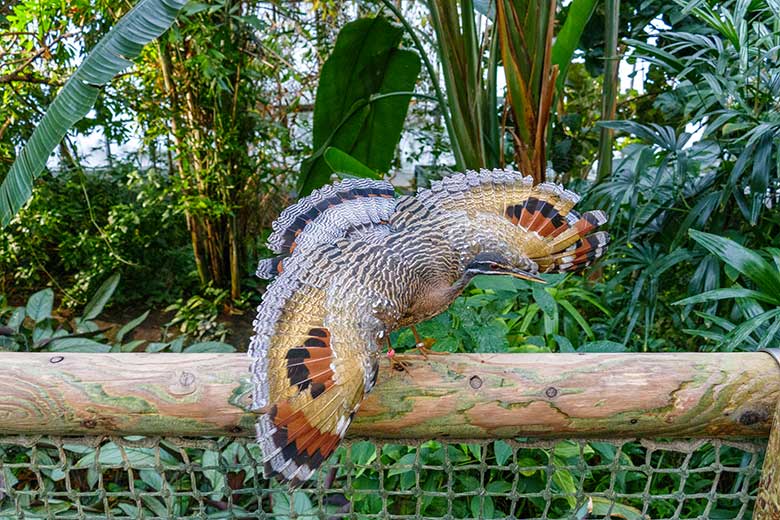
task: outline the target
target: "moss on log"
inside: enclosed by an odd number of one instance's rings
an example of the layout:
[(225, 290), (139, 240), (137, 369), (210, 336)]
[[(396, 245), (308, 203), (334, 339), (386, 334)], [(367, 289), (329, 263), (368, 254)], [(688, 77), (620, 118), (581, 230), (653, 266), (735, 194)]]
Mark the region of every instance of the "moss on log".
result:
[[(362, 406), (349, 435), (390, 438), (631, 437), (767, 437), (780, 390), (780, 370), (765, 353), (695, 354), (571, 354), (517, 355), (495, 354), (433, 356), (427, 361), (417, 356), (403, 356), (410, 369), (401, 373), (382, 366), (379, 384)], [(228, 435), (251, 435), (255, 416), (245, 409), (249, 402), (249, 361), (243, 354), (150, 354), (0, 353), (0, 434), (123, 434), (195, 436)]]

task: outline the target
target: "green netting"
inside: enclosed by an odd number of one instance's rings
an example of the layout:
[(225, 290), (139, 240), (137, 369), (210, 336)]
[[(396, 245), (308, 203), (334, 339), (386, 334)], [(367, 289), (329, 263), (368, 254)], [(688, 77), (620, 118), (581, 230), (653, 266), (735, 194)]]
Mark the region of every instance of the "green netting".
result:
[(0, 437), (0, 518), (115, 519), (198, 518), (322, 518), (512, 518), (533, 519), (580, 518), (725, 519), (751, 518), (765, 444), (756, 441), (730, 442), (720, 440), (669, 442), (641, 440), (426, 442), (413, 441), (394, 443), (354, 440), (345, 444), (307, 488), (294, 491), (263, 479), (258, 450), (249, 439), (206, 439), (118, 437)]

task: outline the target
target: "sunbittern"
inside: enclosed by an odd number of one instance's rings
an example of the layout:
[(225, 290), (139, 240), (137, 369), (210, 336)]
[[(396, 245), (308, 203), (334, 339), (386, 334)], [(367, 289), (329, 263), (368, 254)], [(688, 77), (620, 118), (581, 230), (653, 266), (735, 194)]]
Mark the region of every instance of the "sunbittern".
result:
[(275, 277), (259, 307), (249, 353), (253, 359), (254, 407), (260, 414), (256, 433), (264, 455), (265, 473), (296, 485), (308, 479), (338, 446), (363, 399), (376, 382), (383, 340), (392, 330), (424, 321), (444, 311), (477, 274), (504, 275), (539, 281), (538, 274), (581, 270), (603, 254), (610, 237), (604, 231), (593, 232), (607, 220), (602, 210), (579, 214), (572, 210), (579, 196), (552, 183), (532, 185), (532, 179), (508, 170), (484, 171), (449, 176), (412, 196), (396, 197), (391, 183), (351, 178), (322, 188), (286, 209), (274, 223), (268, 246), (281, 256), (261, 262), (257, 275), (267, 278)]

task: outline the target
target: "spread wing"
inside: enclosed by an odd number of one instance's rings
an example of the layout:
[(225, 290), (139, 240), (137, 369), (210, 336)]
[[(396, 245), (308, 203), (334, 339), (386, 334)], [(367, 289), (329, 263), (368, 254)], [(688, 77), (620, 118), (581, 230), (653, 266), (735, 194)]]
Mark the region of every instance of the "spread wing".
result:
[(572, 209), (579, 200), (578, 195), (553, 183), (533, 184), (532, 178), (513, 171), (495, 169), (453, 175), (432, 183), (430, 188), (418, 190), (417, 196), (400, 198), (390, 222), (395, 227), (413, 227), (440, 217), (443, 214), (457, 215), (468, 220), (477, 234), (491, 233), (518, 253), (534, 261), (540, 272), (578, 271), (589, 265), (605, 251), (609, 241), (609, 234), (595, 230), (607, 221), (603, 211), (589, 211), (581, 214)]
[(395, 207), (394, 189), (390, 182), (366, 179), (346, 179), (336, 183), (324, 186), (285, 209), (273, 223), (273, 232), (268, 239), (268, 247), (280, 256), (260, 261), (257, 271), (258, 277), (266, 279), (272, 279), (284, 270), (291, 257), (307, 253), (323, 244), (333, 244), (336, 240), (346, 237), (354, 239), (361, 234), (383, 234), (383, 230)]
[(249, 353), (253, 360), (254, 408), (264, 413), (257, 421), (257, 438), (262, 449), (266, 477), (274, 476), (296, 485), (306, 480), (333, 452), (343, 437), (365, 394), (375, 382), (377, 367), (374, 342), (381, 324), (355, 308), (358, 304), (349, 294), (360, 294), (360, 288), (353, 286), (352, 290), (335, 298), (332, 292), (343, 282), (338, 279), (341, 251), (332, 245), (291, 264), (269, 288), (259, 309)]

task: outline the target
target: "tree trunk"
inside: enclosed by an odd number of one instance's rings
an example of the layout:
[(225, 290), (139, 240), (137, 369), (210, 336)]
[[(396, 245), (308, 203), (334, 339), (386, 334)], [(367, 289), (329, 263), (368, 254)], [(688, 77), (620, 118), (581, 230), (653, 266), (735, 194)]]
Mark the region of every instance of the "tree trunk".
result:
[[(181, 138), (179, 121), (181, 117), (177, 89), (173, 77), (173, 68), (170, 53), (166, 45), (158, 40), (158, 47), (159, 59), (165, 88), (170, 99), (171, 109), (171, 132), (176, 148), (180, 153), (183, 148)], [(201, 284), (205, 285), (209, 279), (200, 249), (200, 241), (197, 223), (189, 210), (185, 208), (185, 218), (191, 241), (195, 263)], [(183, 165), (180, 157), (175, 157), (174, 161), (178, 175), (184, 184), (186, 178)]]

